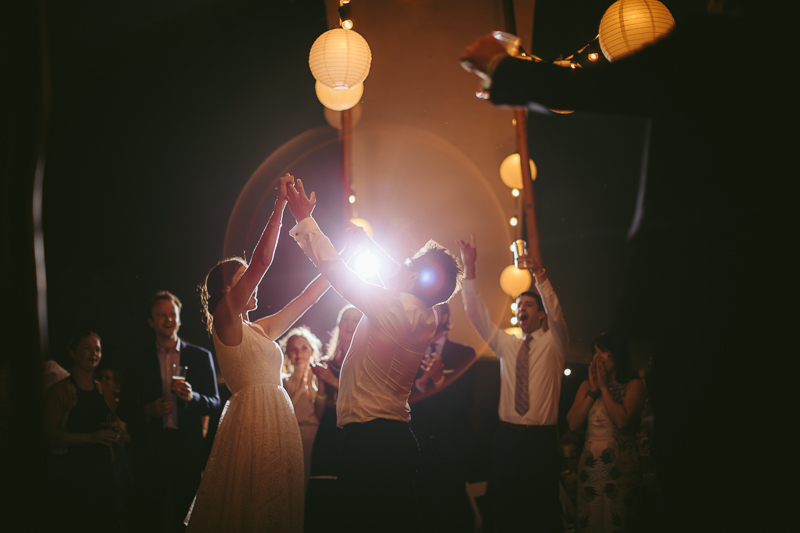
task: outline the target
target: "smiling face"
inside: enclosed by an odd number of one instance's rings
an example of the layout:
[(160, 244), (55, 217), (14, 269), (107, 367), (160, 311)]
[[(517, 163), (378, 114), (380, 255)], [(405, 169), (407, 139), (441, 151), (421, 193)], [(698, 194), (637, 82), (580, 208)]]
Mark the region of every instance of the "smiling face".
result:
[(160, 299), (155, 302), (151, 309), (151, 318), (147, 320), (150, 326), (154, 330), (158, 339), (165, 339), (176, 338), (180, 325), (180, 311), (176, 304), (168, 299)]
[(286, 351), (286, 355), (295, 369), (307, 366), (313, 354), (313, 351), (308, 341), (304, 337), (296, 335), (292, 337), (288, 340)]
[(76, 368), (80, 369), (87, 372), (92, 373), (99, 363), (102, 357), (100, 339), (92, 335), (82, 337), (75, 349), (70, 352)]
[(540, 309), (536, 299), (527, 295), (521, 295), (517, 301), (517, 309), (516, 314), (519, 326), (526, 335), (531, 333), (540, 328), (542, 320), (546, 317), (546, 313)]
[(339, 339), (340, 343), (345, 349), (349, 348), (354, 333), (359, 322), (362, 317), (362, 313), (357, 309), (348, 309), (342, 316), (339, 326)]

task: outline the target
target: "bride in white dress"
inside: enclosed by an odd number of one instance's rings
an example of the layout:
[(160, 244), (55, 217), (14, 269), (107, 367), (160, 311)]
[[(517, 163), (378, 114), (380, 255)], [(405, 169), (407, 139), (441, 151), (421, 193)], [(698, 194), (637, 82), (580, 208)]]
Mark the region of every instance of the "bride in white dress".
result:
[(290, 399), (282, 385), (280, 372), (284, 356), (275, 340), (288, 330), (297, 319), (323, 295), (330, 285), (318, 276), (302, 293), (279, 312), (250, 324), (246, 314), (257, 307), (257, 288), (273, 259), (286, 200), (287, 185), (293, 184), (294, 178), (288, 174), (280, 179), (279, 194), (271, 217), (256, 247), (249, 265), (241, 258), (222, 261), (209, 272), (203, 288), (203, 302), (222, 376), (233, 395), (225, 407), (209, 460), (194, 502), (186, 519), (189, 532), (265, 532), (302, 532), (304, 507), (304, 466), (301, 436)]

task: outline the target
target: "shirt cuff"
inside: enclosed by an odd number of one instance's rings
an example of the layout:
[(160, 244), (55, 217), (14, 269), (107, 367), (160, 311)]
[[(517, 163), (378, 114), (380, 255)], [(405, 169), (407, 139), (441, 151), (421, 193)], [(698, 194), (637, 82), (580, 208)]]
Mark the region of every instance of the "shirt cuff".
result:
[(296, 224), (290, 231), (290, 233), (294, 239), (299, 241), (303, 238), (310, 232), (316, 229), (317, 231), (319, 228), (315, 221), (312, 217), (307, 217)]

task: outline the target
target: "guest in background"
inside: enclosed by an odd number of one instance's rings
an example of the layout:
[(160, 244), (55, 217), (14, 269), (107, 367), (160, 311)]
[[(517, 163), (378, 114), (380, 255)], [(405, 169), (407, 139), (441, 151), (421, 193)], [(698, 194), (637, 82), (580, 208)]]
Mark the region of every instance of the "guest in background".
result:
[(517, 319), (524, 338), (518, 338), (499, 329), (492, 320), (477, 288), (476, 275), (477, 250), (474, 233), (470, 243), (458, 240), (466, 273), (462, 297), (467, 317), (481, 337), (500, 359), (501, 390), (498, 411), (500, 420), (494, 435), (491, 475), (487, 490), (495, 509), (499, 529), (504, 532), (533, 531), (551, 532), (560, 528), (559, 481), (560, 459), (557, 448), (557, 421), (561, 382), (568, 345), (567, 327), (558, 298), (542, 266), (537, 264), (531, 267), (537, 291), (525, 291), (517, 297)]
[(475, 382), (474, 362), (476, 357), (474, 348), (449, 340), (448, 335), (451, 326), (449, 304), (443, 303), (434, 307), (438, 317), (437, 328), (418, 372), (414, 390), (419, 394), (416, 401), (412, 393), (411, 427), (421, 447), (416, 484), (423, 531), (449, 533), (474, 531), (473, 514), (466, 491), (467, 469), (470, 452), (470, 432), (469, 417), (474, 398)]
[(314, 445), (312, 457), (312, 476), (337, 476), (336, 459), (338, 453), (342, 430), (337, 426), (336, 403), (338, 395), (339, 379), (342, 363), (349, 347), (358, 324), (362, 317), (362, 313), (352, 305), (348, 305), (341, 309), (337, 317), (336, 326), (331, 334), (331, 338), (327, 346), (327, 354), (318, 365), (312, 365), (312, 370), (323, 385), (322, 389), (322, 395), (326, 396), (325, 405)]
[(637, 531), (636, 512), (641, 494), (641, 473), (636, 438), (645, 397), (644, 385), (633, 373), (629, 354), (625, 346), (609, 335), (603, 333), (593, 342), (593, 356), (588, 379), (581, 384), (567, 418), (571, 430), (587, 425), (586, 441), (579, 465), (577, 531), (592, 533)]
[(283, 368), (284, 377), (283, 381), (284, 387), (291, 398), (300, 431), (303, 446), (304, 466), (304, 486), (307, 490), (312, 463), (312, 451), (322, 414), (325, 408), (326, 395), (320, 394), (317, 379), (311, 369), (313, 364), (319, 362), (322, 343), (307, 326), (299, 326), (291, 330), (285, 335), (280, 343), (285, 354)]
[(61, 366), (54, 360), (49, 360), (44, 362), (44, 369), (43, 390), (47, 391), (51, 386), (69, 376), (70, 374), (66, 369)]
[[(119, 405), (120, 416), (127, 422), (132, 439), (134, 470), (137, 474), (136, 486), (140, 507), (136, 517), (143, 520), (142, 529), (177, 531), (183, 530), (183, 519), (188, 511), (200, 481), (206, 459), (203, 432), (203, 418), (219, 407), (219, 397), (211, 354), (208, 350), (185, 342), (179, 336), (181, 301), (168, 291), (159, 291), (151, 297), (148, 313), (148, 323), (155, 333), (155, 341), (132, 355), (124, 375)], [(173, 380), (173, 365), (187, 366), (185, 380)]]
[(120, 436), (118, 424), (114, 423), (116, 406), (111, 390), (94, 379), (94, 372), (102, 357), (100, 336), (93, 332), (86, 332), (73, 339), (69, 345), (69, 353), (73, 363), (70, 375), (52, 386), (45, 395), (45, 425), (46, 437), (54, 455), (51, 462), (51, 487), (53, 495), (52, 502), (61, 507), (53, 514), (60, 523), (53, 525), (58, 529), (72, 529), (84, 531), (105, 531), (115, 520), (115, 496), (111, 444), (118, 442)]

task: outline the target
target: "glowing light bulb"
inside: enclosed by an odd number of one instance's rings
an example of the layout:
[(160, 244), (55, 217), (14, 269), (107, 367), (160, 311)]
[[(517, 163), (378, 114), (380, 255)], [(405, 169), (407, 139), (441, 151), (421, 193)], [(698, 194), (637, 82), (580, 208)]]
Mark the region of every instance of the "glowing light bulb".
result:
[(564, 374), (565, 376), (569, 376), (571, 374), (571, 370), (569, 368), (565, 368), (564, 370)]
[(518, 222), (518, 220), (516, 216), (513, 216), (510, 220), (509, 222), (511, 226), (517, 226)]
[(356, 200), (356, 196), (354, 194), (350, 194), (348, 198), (349, 203), (354, 204)]
[(510, 305), (512, 311), (516, 312), (518, 307), (516, 302), (515, 302)]
[(342, 22), (342, 27), (345, 29), (349, 30), (353, 28), (353, 24), (352, 20), (348, 19), (347, 19)]
[(570, 63), (570, 68), (575, 69), (577, 68), (577, 65), (574, 63)]
[(515, 249), (515, 245), (513, 242), (510, 247), (510, 250), (513, 252)]
[(598, 58), (599, 57), (597, 53), (591, 53), (588, 55), (588, 59), (591, 61), (596, 61)]
[(518, 321), (516, 316), (515, 318), (515, 316), (510, 319), (510, 323), (513, 325), (516, 325)]
[(512, 190), (512, 196), (516, 198), (517, 197), (519, 197), (520, 193), (519, 189), (515, 189), (517, 188), (513, 189)]

